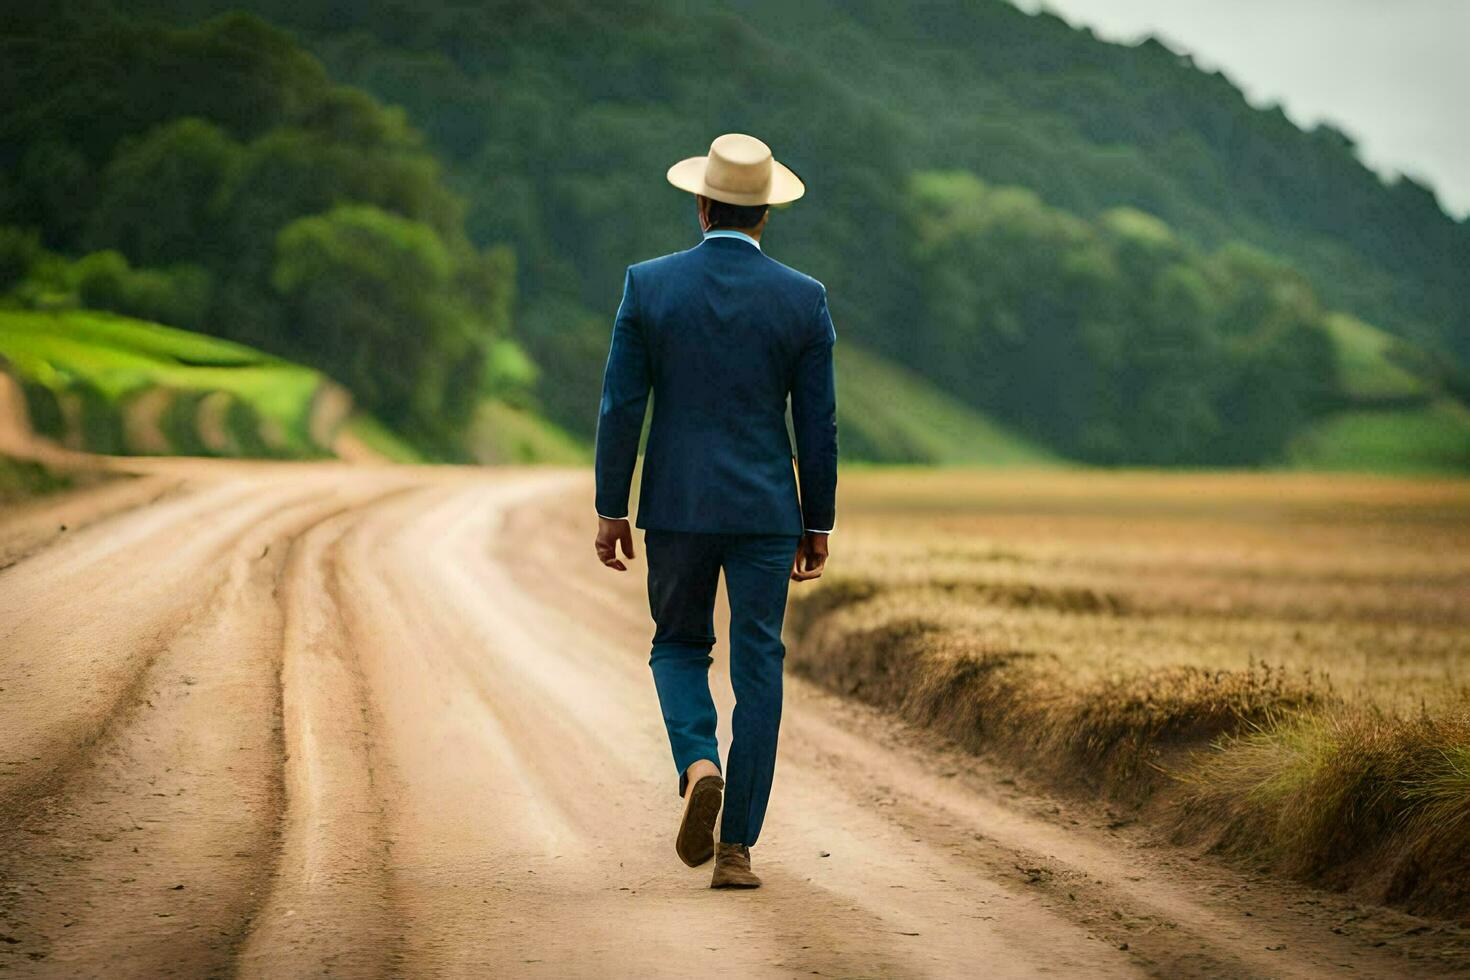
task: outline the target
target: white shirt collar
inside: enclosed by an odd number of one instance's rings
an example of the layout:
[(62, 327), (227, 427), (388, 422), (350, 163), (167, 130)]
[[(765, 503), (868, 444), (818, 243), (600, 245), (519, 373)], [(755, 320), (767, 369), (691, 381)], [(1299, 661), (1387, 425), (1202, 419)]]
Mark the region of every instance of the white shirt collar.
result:
[(754, 238), (742, 232), (726, 229), (715, 229), (704, 232), (703, 238), (706, 240), (719, 237), (740, 239), (753, 245), (759, 250), (761, 248), (760, 243)]

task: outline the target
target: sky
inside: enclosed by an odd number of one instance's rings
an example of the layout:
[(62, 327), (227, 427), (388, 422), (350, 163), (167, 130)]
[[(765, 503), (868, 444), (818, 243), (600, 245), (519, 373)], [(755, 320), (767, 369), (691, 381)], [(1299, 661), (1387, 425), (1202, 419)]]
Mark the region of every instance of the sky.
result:
[(1289, 117), (1305, 129), (1325, 120), (1355, 139), (1361, 160), (1383, 174), (1405, 173), (1433, 188), (1445, 210), (1459, 218), (1470, 212), (1470, 0), (1012, 0), (1027, 11), (1044, 6), (1074, 25), (1089, 25), (1100, 38), (1131, 43), (1152, 33), (1176, 50), (1190, 53), (1201, 68), (1221, 70), (1258, 107), (1279, 102)]

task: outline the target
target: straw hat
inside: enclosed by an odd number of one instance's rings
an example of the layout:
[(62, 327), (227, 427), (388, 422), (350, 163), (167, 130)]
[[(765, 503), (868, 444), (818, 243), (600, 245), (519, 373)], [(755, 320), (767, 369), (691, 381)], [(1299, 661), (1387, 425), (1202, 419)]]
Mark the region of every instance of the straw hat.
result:
[(761, 140), (745, 134), (732, 133), (717, 137), (711, 144), (708, 155), (687, 158), (673, 165), (667, 172), (667, 180), (677, 188), (726, 203), (738, 205), (783, 204), (799, 199), (805, 192), (804, 183), (789, 168), (774, 159), (770, 148)]

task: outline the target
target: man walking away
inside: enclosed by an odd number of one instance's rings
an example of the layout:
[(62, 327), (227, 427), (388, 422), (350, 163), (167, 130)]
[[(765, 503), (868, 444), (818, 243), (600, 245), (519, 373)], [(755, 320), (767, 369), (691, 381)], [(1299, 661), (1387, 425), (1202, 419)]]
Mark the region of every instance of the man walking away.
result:
[[(667, 171), (669, 183), (694, 194), (704, 241), (692, 248), (628, 267), (604, 377), (596, 443), (597, 555), (604, 565), (622, 572), (635, 553), (627, 506), (647, 400), (654, 393), (654, 408), (643, 467), (637, 522), (646, 535), (649, 604), (655, 624), (650, 663), (684, 802), (675, 842), (677, 855), (691, 867), (716, 857), (712, 888), (753, 888), (761, 883), (750, 866), (750, 848), (758, 840), (772, 784), (782, 703), (782, 631), (788, 584), (821, 576), (834, 523), (837, 456), (833, 362), (834, 331), (823, 284), (767, 256), (760, 245), (771, 205), (794, 201), (805, 193), (802, 181), (753, 136), (729, 133), (714, 140), (707, 155), (682, 160)], [(730, 607), (730, 674), (736, 701), (726, 762), (722, 769), (716, 736), (717, 715), (708, 684), (716, 589), (723, 570)], [(786, 420), (788, 399), (796, 442), (795, 472)]]

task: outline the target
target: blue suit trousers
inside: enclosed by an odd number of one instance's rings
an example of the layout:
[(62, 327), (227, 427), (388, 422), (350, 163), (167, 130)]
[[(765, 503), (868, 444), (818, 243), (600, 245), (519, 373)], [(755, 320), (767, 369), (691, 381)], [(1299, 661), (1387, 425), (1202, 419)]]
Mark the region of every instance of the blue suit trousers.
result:
[[(727, 782), (719, 838), (721, 842), (755, 844), (761, 828), (773, 779), (782, 704), (784, 651), (781, 635), (791, 571), (799, 535), (683, 532), (648, 529), (645, 534), (650, 608), (656, 625), (650, 663), (678, 775), (678, 794), (685, 792), (685, 771), (692, 762), (706, 758), (720, 768)], [(713, 617), (719, 575), (723, 569), (730, 606), (730, 674), (736, 702), (732, 720), (732, 738), (726, 765), (721, 765), (716, 733), (717, 715), (707, 679), (715, 637)]]

